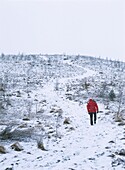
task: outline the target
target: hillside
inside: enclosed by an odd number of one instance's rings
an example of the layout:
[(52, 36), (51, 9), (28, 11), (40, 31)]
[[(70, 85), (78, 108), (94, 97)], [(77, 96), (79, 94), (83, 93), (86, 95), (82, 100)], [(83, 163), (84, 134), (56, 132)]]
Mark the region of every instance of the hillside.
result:
[[(124, 148), (125, 144), (125, 121), (124, 95), (125, 73), (125, 63), (123, 62), (85, 56), (47, 55), (6, 55), (2, 54), (0, 57), (0, 138), (0, 155), (0, 170), (4, 170), (8, 168), (16, 170), (28, 169), (35, 170), (94, 170), (111, 170), (118, 169), (120, 170), (125, 168), (125, 152)], [(98, 121), (94, 126), (91, 126), (89, 120), (89, 116), (86, 109), (86, 105), (89, 98), (94, 98), (97, 102), (99, 106)], [(17, 149), (12, 145), (18, 142), (17, 144), (19, 148)]]

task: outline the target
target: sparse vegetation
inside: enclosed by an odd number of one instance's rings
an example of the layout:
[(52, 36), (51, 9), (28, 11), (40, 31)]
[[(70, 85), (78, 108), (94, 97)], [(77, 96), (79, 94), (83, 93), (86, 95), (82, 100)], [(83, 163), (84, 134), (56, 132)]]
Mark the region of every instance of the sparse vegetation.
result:
[[(3, 142), (13, 141), (14, 145), (10, 145), (13, 152), (18, 150), (27, 154), (31, 154), (34, 151), (26, 152), (25, 146), (24, 149), (20, 147), (19, 143), (15, 146), (15, 141), (28, 141), (30, 142), (35, 141), (35, 143), (40, 150), (49, 151), (45, 153), (51, 152), (53, 146), (60, 143), (61, 148), (58, 151), (54, 150), (55, 153), (64, 153), (65, 145), (62, 146), (61, 143), (65, 138), (69, 139), (68, 135), (72, 134), (73, 139), (80, 142), (81, 137), (84, 142), (85, 142), (81, 135), (82, 134), (86, 134), (83, 130), (88, 130), (84, 121), (83, 115), (85, 117), (86, 112), (83, 106), (87, 101), (88, 98), (92, 97), (98, 102), (105, 105), (106, 112), (99, 110), (98, 116), (100, 121), (107, 123), (111, 121), (117, 124), (119, 128), (125, 126), (124, 110), (125, 100), (124, 81), (125, 63), (97, 58), (84, 56), (44, 55), (28, 55), (21, 54), (17, 55), (0, 55), (0, 72), (1, 70), (0, 81), (0, 140)], [(102, 128), (101, 132), (96, 136), (103, 137), (107, 133)], [(84, 124), (82, 127), (82, 133), (78, 137), (75, 132), (78, 132), (82, 123)], [(80, 118), (81, 121), (79, 125), (77, 121), (79, 117), (79, 107), (82, 111), (82, 114)], [(64, 162), (70, 160), (70, 155), (62, 158)], [(95, 155), (100, 158), (106, 154), (102, 152)], [(82, 149), (88, 149), (89, 147), (86, 142), (87, 147), (82, 145)], [(90, 161), (96, 160), (96, 157), (92, 158), (86, 158)], [(104, 147), (111, 152), (111, 146)], [(77, 152), (71, 154), (74, 156), (80, 154)], [(1, 153), (4, 152), (2, 146), (1, 148)], [(67, 140), (67, 145), (69, 143), (74, 144)], [(101, 117), (102, 113), (106, 116)], [(57, 160), (58, 164), (61, 159)], [(81, 150), (78, 145), (78, 150)], [(19, 148), (15, 149), (17, 145)], [(74, 116), (75, 113), (78, 116)], [(116, 146), (116, 140), (114, 139)], [(40, 156), (38, 159), (42, 159)], [(75, 139), (75, 134), (77, 138)], [(116, 155), (115, 153), (111, 155)]]

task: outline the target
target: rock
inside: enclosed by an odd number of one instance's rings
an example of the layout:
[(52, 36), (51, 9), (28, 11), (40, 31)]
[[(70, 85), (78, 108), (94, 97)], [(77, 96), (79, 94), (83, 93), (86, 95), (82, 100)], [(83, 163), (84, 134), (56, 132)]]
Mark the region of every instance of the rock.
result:
[(23, 121), (30, 121), (30, 118), (26, 117), (25, 118), (24, 116)]
[(42, 159), (42, 156), (38, 156), (37, 159)]
[(119, 140), (125, 140), (125, 137), (124, 137)]
[(70, 119), (69, 118), (65, 118), (65, 119), (63, 123), (64, 124), (70, 124)]
[(115, 154), (112, 154), (110, 155), (107, 156), (113, 158), (115, 157)]
[(112, 147), (107, 147), (109, 146), (105, 147), (105, 149), (110, 149)]
[(70, 129), (69, 127), (67, 131), (70, 132), (76, 129), (74, 127), (70, 127)]
[(76, 130), (75, 129), (74, 127), (70, 127), (71, 132), (72, 130)]
[(11, 144), (11, 148), (15, 150), (16, 151), (22, 151), (23, 149), (21, 145), (20, 146), (19, 142), (14, 143), (12, 146)]
[(13, 170), (13, 168), (11, 166), (9, 169), (9, 167), (4, 170)]
[(125, 166), (125, 160), (121, 159), (122, 158), (118, 158), (112, 161), (112, 167), (118, 167), (116, 166), (121, 165)]
[(41, 141), (37, 141), (37, 144), (38, 148), (44, 151), (47, 151), (44, 146), (43, 142)]
[(118, 153), (118, 155), (125, 156), (125, 149), (121, 149)]
[(95, 160), (95, 158), (88, 158), (88, 160), (92, 160), (91, 161)]
[(113, 141), (109, 141), (109, 143), (116, 143)]
[(57, 163), (58, 163), (62, 160), (57, 160), (56, 164)]
[(0, 154), (5, 154), (7, 152), (4, 146), (0, 146)]
[(110, 115), (110, 112), (106, 112), (105, 115)]
[(117, 125), (120, 126), (124, 126), (125, 124), (125, 122), (121, 122)]
[(48, 131), (48, 135), (49, 134), (55, 133), (55, 130), (52, 130)]
[(97, 157), (103, 156), (105, 153), (103, 152), (99, 154), (97, 154)]

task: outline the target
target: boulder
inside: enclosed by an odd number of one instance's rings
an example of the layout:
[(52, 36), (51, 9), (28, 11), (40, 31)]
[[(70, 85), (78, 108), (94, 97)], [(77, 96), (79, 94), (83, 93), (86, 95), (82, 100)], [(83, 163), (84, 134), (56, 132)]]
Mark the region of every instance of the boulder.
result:
[(37, 144), (38, 148), (44, 151), (47, 151), (44, 146), (43, 142), (41, 141), (37, 141)]
[(23, 149), (21, 145), (20, 146), (19, 142), (17, 142), (13, 144), (12, 143), (11, 148), (14, 149), (16, 151), (22, 151)]
[(5, 154), (7, 152), (4, 146), (0, 146), (0, 154)]

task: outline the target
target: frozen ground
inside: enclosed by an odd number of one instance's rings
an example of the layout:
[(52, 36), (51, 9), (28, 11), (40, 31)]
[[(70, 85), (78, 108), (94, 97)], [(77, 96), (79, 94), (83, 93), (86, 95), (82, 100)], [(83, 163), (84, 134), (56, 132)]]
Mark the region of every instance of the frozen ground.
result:
[[(28, 169), (35, 170), (80, 170), (112, 170), (117, 169), (121, 170), (123, 165), (116, 166), (115, 164), (113, 165), (112, 161), (118, 157), (115, 153), (118, 149), (122, 149), (125, 144), (122, 140), (120, 140), (123, 136), (123, 128), (117, 126), (117, 124), (112, 121), (110, 115), (105, 115), (106, 111), (104, 108), (103, 104), (99, 103), (99, 110), (103, 112), (98, 113), (98, 120), (96, 125), (90, 126), (89, 122), (89, 118), (86, 109), (86, 104), (84, 100), (83, 105), (79, 105), (78, 103), (71, 101), (67, 100), (62, 96), (60, 97), (53, 89), (53, 83), (50, 81), (40, 92), (39, 88), (39, 100), (41, 95), (48, 101), (53, 105), (55, 104), (63, 108), (63, 113), (65, 117), (69, 117), (71, 121), (69, 125), (64, 125), (66, 130), (59, 128), (59, 132), (61, 137), (56, 139), (51, 142), (44, 141), (47, 151), (43, 151), (37, 148), (36, 142), (20, 142), (24, 149), (23, 151), (18, 152), (10, 149), (10, 145), (6, 145), (8, 152), (7, 154), (0, 154), (0, 170), (4, 170), (8, 167), (12, 167), (16, 170)], [(110, 155), (115, 155), (115, 158)]]
[[(13, 142), (6, 143), (5, 148), (7, 149), (8, 153), (0, 155), (0, 170), (4, 170), (11, 167), (15, 170), (52, 170), (121, 170), (125, 168), (125, 161), (124, 156), (121, 156), (118, 154), (119, 150), (124, 149), (125, 144), (124, 135), (124, 130), (123, 126), (118, 126), (117, 123), (112, 120), (112, 116), (108, 110), (105, 110), (104, 105), (100, 102), (98, 103), (100, 112), (98, 114), (98, 121), (94, 126), (90, 126), (89, 121), (89, 117), (87, 113), (86, 106), (87, 101), (83, 99), (83, 103), (81, 105), (77, 102), (71, 101), (66, 99), (63, 93), (59, 93), (54, 90), (54, 83), (55, 79), (52, 79), (43, 87), (33, 91), (31, 97), (37, 95), (39, 101), (44, 98), (49, 104), (57, 106), (63, 110), (63, 118), (69, 118), (70, 124), (63, 124), (63, 120), (61, 118), (60, 125), (58, 128), (58, 135), (56, 138), (48, 139), (43, 139), (46, 151), (38, 149), (36, 141), (32, 140), (27, 142), (21, 141), (20, 143), (24, 150), (18, 152), (11, 149), (10, 146)], [(87, 69), (83, 76), (88, 76), (94, 72)], [(60, 82), (64, 83), (68, 80), (65, 78), (63, 79), (59, 79)], [(32, 120), (30, 123), (35, 125), (36, 122)], [(81, 78), (80, 75), (76, 78)]]

